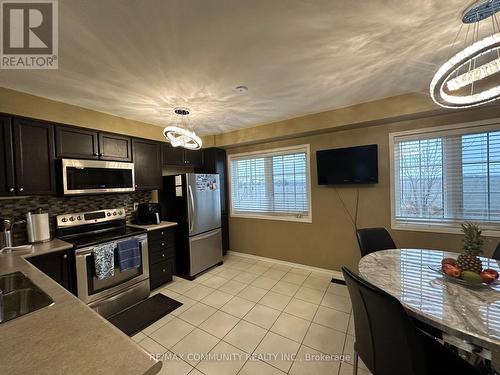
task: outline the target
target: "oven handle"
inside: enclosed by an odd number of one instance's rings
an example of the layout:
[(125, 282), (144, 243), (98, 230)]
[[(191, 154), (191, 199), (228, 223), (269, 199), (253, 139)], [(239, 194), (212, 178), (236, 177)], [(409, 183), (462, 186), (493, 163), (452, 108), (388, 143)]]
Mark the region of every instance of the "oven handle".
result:
[[(75, 256), (86, 257), (92, 254), (93, 252), (94, 247), (88, 247), (80, 250), (76, 250), (75, 254), (77, 255)], [(147, 237), (146, 236), (142, 236), (138, 238), (138, 239), (141, 246), (147, 241)], [(111, 242), (116, 246), (117, 242), (120, 242), (118, 241)]]

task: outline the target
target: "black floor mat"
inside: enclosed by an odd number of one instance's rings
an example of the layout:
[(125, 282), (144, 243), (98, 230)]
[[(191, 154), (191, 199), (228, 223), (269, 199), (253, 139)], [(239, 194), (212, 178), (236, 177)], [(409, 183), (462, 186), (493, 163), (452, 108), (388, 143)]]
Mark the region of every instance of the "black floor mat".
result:
[(140, 331), (179, 307), (183, 304), (160, 293), (155, 295), (119, 313), (109, 318), (108, 321), (126, 334), (131, 336)]
[(346, 285), (346, 282), (344, 280), (332, 278), (331, 282), (337, 284)]

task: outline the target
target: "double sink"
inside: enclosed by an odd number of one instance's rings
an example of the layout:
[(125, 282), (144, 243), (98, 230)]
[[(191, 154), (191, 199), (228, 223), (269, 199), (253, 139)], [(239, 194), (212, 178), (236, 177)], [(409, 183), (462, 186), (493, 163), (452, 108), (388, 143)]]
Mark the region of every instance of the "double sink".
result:
[(0, 324), (7, 321), (14, 319), (52, 304), (53, 300), (26, 276), (20, 272), (15, 272), (10, 274), (0, 275)]

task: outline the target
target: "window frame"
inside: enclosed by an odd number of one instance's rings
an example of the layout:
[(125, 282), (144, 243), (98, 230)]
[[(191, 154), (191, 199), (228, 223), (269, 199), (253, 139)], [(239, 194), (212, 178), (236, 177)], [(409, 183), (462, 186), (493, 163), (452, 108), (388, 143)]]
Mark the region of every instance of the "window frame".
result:
[[(311, 179), (311, 169), (310, 148), (310, 144), (302, 144), (300, 145), (268, 149), (257, 151), (229, 154), (227, 155), (229, 199), (229, 211), (230, 217), (239, 218), (257, 219), (283, 221), (308, 223), (312, 223), (312, 202)], [(273, 154), (278, 154), (281, 152), (295, 151), (299, 152), (306, 151), (306, 183), (308, 190), (307, 195), (309, 211), (307, 216), (295, 217), (292, 215), (283, 215), (268, 213), (235, 213), (233, 209), (232, 184), (232, 176), (231, 163), (232, 159), (250, 156), (260, 155), (264, 157)]]
[[(484, 132), (500, 130), (500, 117), (494, 119), (484, 120), (441, 126), (437, 126), (397, 132), (389, 133), (389, 157), (390, 179), (390, 199), (391, 221), (391, 229), (396, 230), (456, 234), (462, 233), (460, 225), (456, 223), (431, 223), (424, 221), (420, 224), (415, 222), (409, 223), (402, 223), (396, 219), (396, 197), (395, 186), (396, 178), (394, 175), (395, 162), (394, 155), (394, 150), (395, 138), (417, 136), (421, 134), (434, 134), (438, 136), (442, 133), (448, 133), (453, 130), (458, 134), (464, 134), (464, 129), (480, 128)], [(483, 235), (493, 237), (500, 237), (500, 223), (498, 226), (490, 225), (481, 225), (483, 229)]]

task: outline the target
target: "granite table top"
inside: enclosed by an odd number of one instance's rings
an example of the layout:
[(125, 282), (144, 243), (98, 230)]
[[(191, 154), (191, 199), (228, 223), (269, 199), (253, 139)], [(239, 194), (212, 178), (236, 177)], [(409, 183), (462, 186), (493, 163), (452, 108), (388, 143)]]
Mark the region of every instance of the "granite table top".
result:
[[(360, 275), (370, 282), (398, 299), (412, 316), (448, 334), (494, 352), (500, 352), (500, 283), (478, 288), (473, 288), (461, 285), (446, 278), (428, 267), (440, 267), (442, 259), (448, 257), (456, 258), (460, 254), (426, 249), (395, 249), (375, 252), (363, 257), (359, 264)], [(492, 268), (500, 272), (500, 262), (487, 258), (481, 258), (483, 262), (483, 268)]]
[(91, 309), (80, 300), (27, 261), (27, 257), (69, 249), (72, 245), (63, 241), (56, 239), (49, 242), (34, 245), (31, 250), (24, 250), (12, 253), (0, 254), (0, 275), (21, 271), (53, 299), (54, 304), (7, 322), (0, 324), (0, 375), (24, 374), (65, 374), (143, 374), (150, 375), (157, 374), (161, 368), (161, 362), (156, 362), (140, 347), (127, 336)]

